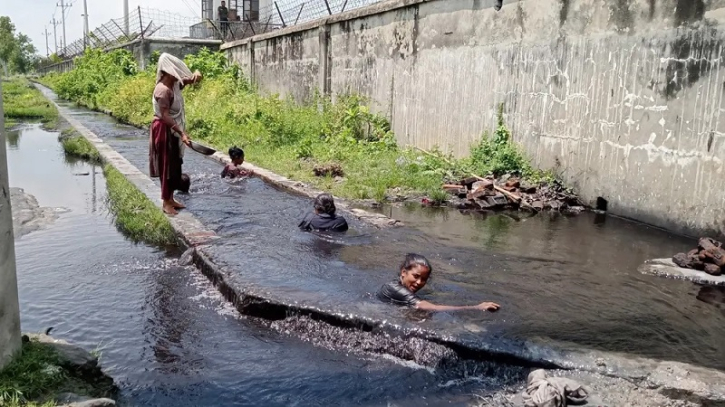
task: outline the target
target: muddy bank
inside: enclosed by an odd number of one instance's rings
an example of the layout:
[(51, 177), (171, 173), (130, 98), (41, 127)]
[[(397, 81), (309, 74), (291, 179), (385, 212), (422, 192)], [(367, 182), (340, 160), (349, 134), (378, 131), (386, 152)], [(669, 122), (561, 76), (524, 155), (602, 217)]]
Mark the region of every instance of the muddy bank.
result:
[(32, 195), (26, 192), (21, 188), (10, 187), (10, 192), (12, 209), (13, 229), (15, 238), (19, 238), (32, 232), (48, 227), (58, 218), (58, 214), (65, 211), (64, 209), (56, 208), (40, 207), (36, 198)]

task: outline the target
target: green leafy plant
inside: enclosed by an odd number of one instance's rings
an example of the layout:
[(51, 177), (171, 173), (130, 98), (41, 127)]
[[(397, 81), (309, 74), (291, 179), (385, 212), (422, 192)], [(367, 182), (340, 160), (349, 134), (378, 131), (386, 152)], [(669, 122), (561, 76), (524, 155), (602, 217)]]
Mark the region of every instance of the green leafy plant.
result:
[[(486, 134), (471, 148), (469, 157), (458, 158), (437, 148), (426, 151), (399, 147), (388, 119), (376, 113), (368, 99), (358, 95), (338, 95), (331, 97), (316, 94), (305, 102), (257, 93), (236, 65), (229, 65), (224, 54), (204, 49), (196, 54), (184, 58), (191, 69), (201, 71), (205, 78), (201, 83), (184, 90), (187, 116), (187, 129), (191, 137), (205, 142), (222, 151), (234, 145), (244, 145), (247, 159), (258, 165), (345, 197), (384, 200), (393, 187), (411, 194), (427, 194), (432, 197), (443, 198), (438, 192), (443, 182), (456, 181), (471, 174), (484, 175), (519, 174), (537, 182), (548, 182), (554, 179), (553, 174), (534, 170), (528, 158), (514, 142), (510, 131), (504, 121), (503, 106), (499, 106), (497, 127), (492, 135)], [(150, 96), (155, 84), (155, 73), (151, 71), (136, 72), (113, 65), (117, 60), (96, 52), (87, 52), (72, 72), (46, 76), (43, 80), (59, 92), (62, 97), (96, 108), (109, 109), (122, 120), (138, 125), (148, 125), (153, 115)], [(345, 180), (332, 181), (313, 175), (315, 164), (337, 162), (345, 167)], [(91, 68), (101, 73), (88, 73)]]

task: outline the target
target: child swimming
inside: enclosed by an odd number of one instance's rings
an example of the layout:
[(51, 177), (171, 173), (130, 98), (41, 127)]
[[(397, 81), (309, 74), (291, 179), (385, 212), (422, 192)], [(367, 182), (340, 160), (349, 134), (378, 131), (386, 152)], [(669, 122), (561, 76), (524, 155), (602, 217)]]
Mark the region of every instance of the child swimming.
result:
[(229, 178), (238, 178), (242, 177), (251, 176), (253, 172), (238, 168), (244, 161), (245, 156), (244, 151), (240, 148), (235, 146), (228, 149), (228, 154), (233, 162), (228, 164), (224, 168), (221, 174), (222, 178), (228, 177)]
[(323, 231), (343, 232), (348, 230), (348, 225), (344, 217), (336, 215), (336, 208), (334, 202), (334, 198), (328, 193), (322, 193), (315, 198), (314, 205), (314, 211), (305, 217), (298, 226), (303, 230), (310, 231), (310, 230)]
[(418, 254), (408, 253), (400, 269), (400, 275), (398, 280), (390, 283), (384, 284), (377, 293), (378, 300), (397, 305), (411, 307), (423, 310), (434, 311), (450, 311), (472, 309), (487, 311), (496, 311), (501, 307), (497, 304), (492, 302), (483, 302), (477, 305), (465, 306), (460, 306), (438, 305), (420, 299), (415, 293), (425, 286), (432, 272), (432, 267), (429, 262), (424, 256)]
[(187, 194), (189, 193), (190, 185), (190, 177), (186, 174), (182, 174), (180, 178), (179, 183), (176, 189), (177, 190), (182, 193)]

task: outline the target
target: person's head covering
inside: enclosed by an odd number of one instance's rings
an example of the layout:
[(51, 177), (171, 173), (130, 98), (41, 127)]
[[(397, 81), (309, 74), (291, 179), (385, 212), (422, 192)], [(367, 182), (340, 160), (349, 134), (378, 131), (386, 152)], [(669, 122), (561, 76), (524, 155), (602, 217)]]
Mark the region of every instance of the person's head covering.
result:
[(161, 80), (162, 72), (164, 72), (174, 77), (179, 81), (192, 76), (192, 73), (185, 63), (180, 59), (167, 53), (162, 53), (159, 58), (158, 63), (156, 79), (157, 84)]

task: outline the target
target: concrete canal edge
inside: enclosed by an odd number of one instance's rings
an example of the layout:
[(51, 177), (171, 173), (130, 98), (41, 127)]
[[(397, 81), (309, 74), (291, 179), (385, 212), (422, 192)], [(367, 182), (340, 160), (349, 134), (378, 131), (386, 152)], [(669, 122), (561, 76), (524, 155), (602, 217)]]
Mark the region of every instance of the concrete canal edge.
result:
[[(411, 323), (405, 326), (391, 324), (383, 320), (376, 320), (348, 313), (273, 297), (258, 288), (251, 287), (244, 283), (237, 274), (216, 263), (207, 246), (220, 237), (189, 213), (183, 212), (169, 220), (180, 241), (186, 248), (196, 266), (235, 307), (243, 314), (274, 321), (281, 320), (291, 316), (304, 316), (342, 330), (367, 332), (385, 337), (406, 338), (416, 338), (446, 347), (463, 359), (485, 361), (493, 361), (517, 366), (567, 370), (576, 369), (629, 380), (640, 386), (657, 389), (663, 394), (674, 399), (685, 399), (698, 402), (704, 405), (725, 405), (725, 373), (711, 369), (675, 362), (659, 361), (609, 353), (589, 352), (570, 352), (563, 354), (555, 351), (543, 352), (535, 346), (521, 344), (517, 347), (507, 347), (496, 341), (485, 343), (462, 341), (439, 332), (425, 330)], [(161, 209), (160, 188), (146, 175), (77, 120), (64, 108), (53, 102), (64, 120), (95, 146), (106, 163), (111, 164), (135, 186)], [(293, 181), (247, 163), (247, 168), (257, 172), (258, 176), (285, 190), (308, 196), (315, 196), (317, 191), (302, 186)], [(223, 164), (230, 159), (225, 154), (217, 153), (212, 157)], [(394, 349), (386, 349), (382, 352), (405, 359), (405, 355)]]

